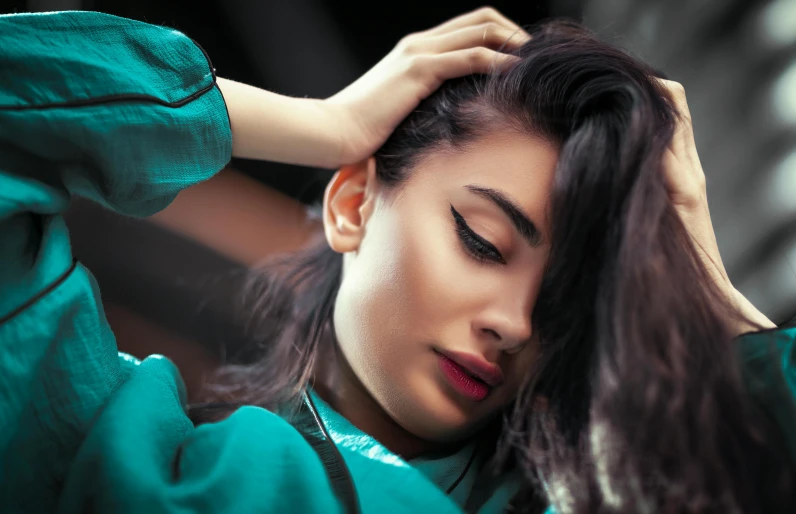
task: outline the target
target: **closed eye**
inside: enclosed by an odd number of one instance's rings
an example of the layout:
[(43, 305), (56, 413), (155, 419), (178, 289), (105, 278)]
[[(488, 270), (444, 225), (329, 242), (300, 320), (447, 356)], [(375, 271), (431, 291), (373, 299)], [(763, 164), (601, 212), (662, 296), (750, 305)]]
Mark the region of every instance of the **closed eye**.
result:
[(505, 260), (495, 246), (472, 230), (458, 211), (451, 205), (450, 207), (456, 228), (456, 233), (464, 248), (472, 257), (479, 261), (488, 261), (502, 264), (506, 264)]

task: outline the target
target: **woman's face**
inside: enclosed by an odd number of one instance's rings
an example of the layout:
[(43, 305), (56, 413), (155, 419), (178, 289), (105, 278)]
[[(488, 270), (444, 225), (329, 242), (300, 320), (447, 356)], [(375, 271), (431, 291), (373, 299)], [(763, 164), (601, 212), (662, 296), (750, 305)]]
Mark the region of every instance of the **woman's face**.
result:
[[(360, 167), (326, 191), (326, 236), (334, 249), (345, 252), (343, 278), (334, 313), (336, 335), (349, 368), (373, 398), (394, 421), (418, 438), (439, 442), (452, 442), (471, 434), (512, 401), (536, 358), (531, 317), (548, 255), (547, 206), (559, 149), (545, 140), (508, 130), (489, 134), (463, 150), (435, 151), (425, 155), (409, 178), (397, 191), (383, 191), (375, 180), (372, 163)], [(470, 377), (468, 373), (481, 374), (480, 380)]]

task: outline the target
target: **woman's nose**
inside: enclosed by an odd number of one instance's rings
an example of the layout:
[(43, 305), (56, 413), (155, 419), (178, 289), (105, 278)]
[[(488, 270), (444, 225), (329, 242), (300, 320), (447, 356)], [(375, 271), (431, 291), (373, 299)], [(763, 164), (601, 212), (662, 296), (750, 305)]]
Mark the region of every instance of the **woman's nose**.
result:
[(532, 336), (532, 331), (530, 311), (523, 313), (518, 312), (513, 314), (494, 312), (486, 315), (476, 322), (476, 329), (481, 337), (485, 338), (491, 344), (501, 351), (510, 354), (519, 352), (530, 340)]
[(473, 323), (473, 327), (483, 341), (500, 352), (511, 354), (519, 352), (531, 341), (533, 334), (532, 315), (538, 296), (541, 277), (540, 273), (533, 275), (528, 281), (516, 276), (512, 277), (491, 291), (490, 299)]

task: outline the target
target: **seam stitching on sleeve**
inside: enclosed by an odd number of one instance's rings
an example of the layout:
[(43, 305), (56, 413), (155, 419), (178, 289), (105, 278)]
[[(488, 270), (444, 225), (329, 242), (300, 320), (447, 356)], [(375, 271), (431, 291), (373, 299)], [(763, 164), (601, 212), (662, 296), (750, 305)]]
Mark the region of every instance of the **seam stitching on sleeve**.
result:
[(33, 305), (48, 294), (53, 291), (67, 279), (75, 270), (78, 262), (77, 259), (73, 259), (71, 266), (60, 276), (54, 281), (38, 293), (18, 307), (13, 310), (8, 314), (0, 319), (0, 325), (2, 325), (9, 321)]
[(188, 38), (202, 53), (208, 65), (212, 79), (210, 84), (191, 94), (182, 99), (170, 102), (151, 95), (132, 93), (123, 93), (84, 99), (33, 105), (0, 105), (0, 110), (10, 111), (41, 110), (64, 108), (78, 108), (120, 102), (135, 102), (152, 103), (172, 108), (181, 107), (200, 97), (215, 87), (217, 81), (216, 72), (206, 51), (195, 40)]
[(42, 110), (64, 108), (76, 108), (93, 106), (119, 102), (135, 102), (152, 103), (172, 108), (181, 107), (200, 97), (215, 87), (215, 76), (213, 76), (213, 81), (207, 86), (182, 99), (173, 102), (169, 102), (154, 96), (143, 94), (124, 94), (108, 95), (92, 98), (46, 104), (30, 105), (0, 105), (0, 110), (11, 111), (38, 110)]

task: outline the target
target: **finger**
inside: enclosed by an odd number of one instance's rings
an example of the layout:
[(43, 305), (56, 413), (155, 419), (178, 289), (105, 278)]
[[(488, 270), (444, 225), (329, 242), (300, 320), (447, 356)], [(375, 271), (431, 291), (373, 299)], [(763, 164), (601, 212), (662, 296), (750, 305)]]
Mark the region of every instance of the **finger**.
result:
[(672, 141), (672, 149), (681, 159), (687, 157), (699, 159), (696, 155), (696, 149), (691, 114), (687, 101), (684, 87), (678, 82), (662, 79), (657, 79), (668, 92), (677, 112), (678, 116)]
[(684, 87), (679, 83), (674, 81), (663, 79), (657, 79), (669, 93), (681, 117), (688, 120), (690, 124), (691, 117), (690, 110), (688, 106)]
[(438, 80), (442, 81), (471, 74), (488, 73), (496, 70), (500, 70), (519, 61), (518, 57), (480, 46), (438, 54), (430, 57), (432, 65), (430, 68)]
[(523, 29), (494, 8), (486, 7), (456, 17), (440, 25), (425, 32), (425, 34), (434, 36), (450, 32), (465, 27), (491, 22), (496, 23), (510, 30), (525, 33)]
[(514, 49), (527, 42), (528, 38), (522, 34), (492, 22), (462, 28), (452, 32), (428, 38), (417, 42), (418, 47), (428, 52), (437, 54), (481, 46), (494, 49)]
[(668, 93), (677, 113), (674, 133), (663, 161), (665, 175), (669, 184), (670, 190), (674, 192), (673, 199), (675, 203), (684, 206), (699, 206), (703, 199), (705, 191), (705, 178), (696, 147), (690, 111), (687, 102), (684, 87), (676, 82), (660, 79), (659, 81)]

